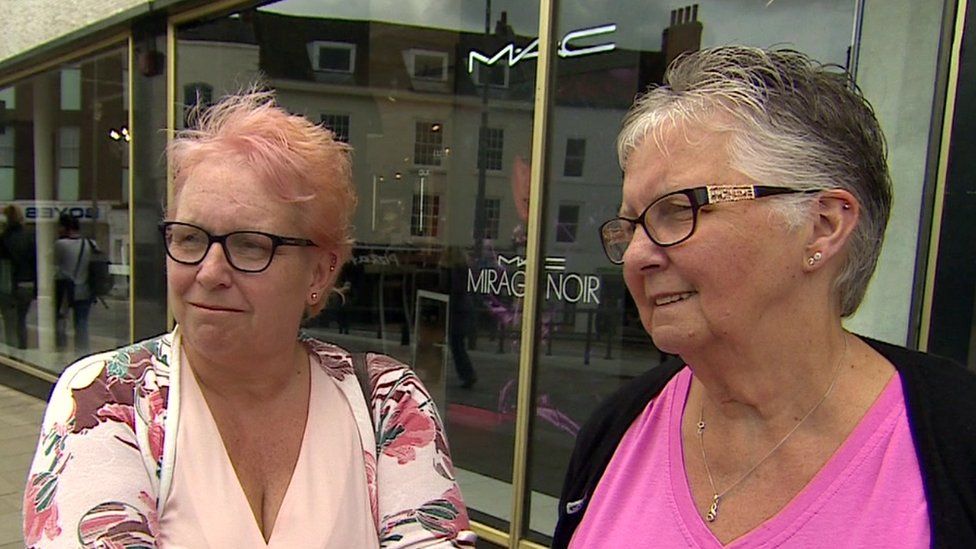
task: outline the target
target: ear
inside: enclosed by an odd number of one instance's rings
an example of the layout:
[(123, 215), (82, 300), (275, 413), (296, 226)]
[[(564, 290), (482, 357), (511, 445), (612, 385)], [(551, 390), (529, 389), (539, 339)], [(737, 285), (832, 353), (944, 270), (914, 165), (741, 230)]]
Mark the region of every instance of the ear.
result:
[(308, 305), (312, 306), (328, 297), (328, 293), (334, 285), (339, 273), (338, 256), (338, 252), (334, 250), (326, 250), (316, 256), (306, 294), (306, 301)]
[(843, 252), (850, 235), (857, 224), (860, 214), (860, 206), (853, 194), (843, 189), (832, 189), (821, 192), (815, 210), (812, 229), (803, 260), (805, 269), (811, 271), (819, 269), (834, 257)]

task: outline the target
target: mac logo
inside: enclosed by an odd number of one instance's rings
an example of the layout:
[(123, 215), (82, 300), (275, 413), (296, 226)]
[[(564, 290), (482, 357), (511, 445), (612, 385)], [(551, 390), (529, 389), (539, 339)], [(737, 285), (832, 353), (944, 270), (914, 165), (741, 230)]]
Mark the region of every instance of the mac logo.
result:
[[(575, 30), (567, 33), (558, 44), (557, 54), (563, 58), (580, 57), (614, 50), (617, 45), (613, 42), (575, 47), (573, 41), (615, 32), (618, 25), (612, 23), (599, 26)], [(524, 48), (518, 47), (513, 43), (508, 44), (489, 57), (483, 53), (475, 50), (470, 51), (468, 57), (468, 72), (473, 74), (476, 61), (487, 66), (494, 65), (507, 56), (510, 67), (525, 59), (538, 58), (538, 37)]]

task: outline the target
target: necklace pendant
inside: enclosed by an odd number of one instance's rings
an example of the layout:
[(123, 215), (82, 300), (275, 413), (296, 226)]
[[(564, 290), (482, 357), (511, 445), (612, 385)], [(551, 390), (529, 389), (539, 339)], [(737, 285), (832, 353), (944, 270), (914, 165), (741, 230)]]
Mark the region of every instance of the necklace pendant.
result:
[(713, 495), (713, 499), (711, 504), (705, 516), (706, 520), (709, 522), (714, 522), (717, 518), (720, 496), (716, 494), (717, 495)]

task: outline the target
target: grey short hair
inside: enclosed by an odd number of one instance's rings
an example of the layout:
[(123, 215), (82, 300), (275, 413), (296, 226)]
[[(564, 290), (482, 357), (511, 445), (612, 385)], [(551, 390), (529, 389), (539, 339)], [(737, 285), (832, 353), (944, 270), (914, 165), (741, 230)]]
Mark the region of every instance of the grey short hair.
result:
[[(699, 123), (710, 129), (730, 132), (729, 153), (733, 167), (760, 183), (806, 190), (841, 188), (851, 192), (861, 205), (861, 217), (850, 238), (846, 261), (835, 282), (843, 317), (853, 314), (860, 304), (877, 263), (891, 207), (891, 184), (887, 164), (885, 139), (872, 108), (848, 74), (839, 67), (820, 64), (801, 53), (789, 50), (768, 50), (739, 46), (723, 46), (686, 54), (675, 60), (666, 72), (663, 85), (652, 88), (638, 98), (624, 119), (617, 141), (618, 159), (623, 170), (630, 155), (650, 133), (658, 143), (664, 130), (682, 122)], [(809, 195), (792, 195), (772, 199), (791, 227), (796, 226), (809, 215), (816, 198)]]

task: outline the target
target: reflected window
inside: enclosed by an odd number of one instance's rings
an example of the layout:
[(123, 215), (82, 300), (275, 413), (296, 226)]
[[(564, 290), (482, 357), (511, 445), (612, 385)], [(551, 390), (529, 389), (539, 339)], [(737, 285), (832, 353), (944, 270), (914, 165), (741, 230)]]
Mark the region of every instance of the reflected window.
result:
[(81, 72), (80, 68), (73, 67), (60, 70), (60, 99), (61, 109), (67, 111), (76, 111), (81, 109)]
[(411, 235), (415, 236), (434, 237), (438, 236), (438, 223), (440, 204), (440, 195), (435, 195), (416, 193), (413, 197), (413, 205), (411, 219)]
[(500, 219), (500, 208), (501, 200), (497, 198), (486, 198), (483, 205), (485, 214), (485, 227), (484, 238), (493, 240), (498, 239), (499, 235)]
[(414, 164), (418, 165), (435, 166), (440, 166), (443, 152), (443, 127), (441, 123), (437, 122), (429, 122), (423, 121), (415, 124)]
[(563, 243), (571, 243), (576, 242), (579, 219), (580, 206), (575, 204), (560, 204), (558, 212), (558, 218), (556, 228), (556, 241)]
[(354, 72), (356, 51), (356, 45), (343, 42), (315, 41), (308, 44), (308, 49), (311, 65), (316, 71), (350, 74)]
[(447, 80), (448, 56), (447, 52), (414, 49), (409, 51), (409, 69), (412, 77), (423, 80), (443, 81)]
[(198, 82), (184, 85), (184, 105), (188, 107), (192, 107), (196, 105), (210, 105), (213, 101), (213, 86), (206, 83)]
[(8, 127), (0, 126), (0, 200), (13, 200), (14, 196), (15, 166), (15, 134), (12, 127)]
[(321, 123), (333, 133), (336, 140), (349, 144), (350, 120), (350, 116), (345, 114), (321, 114)]
[(563, 175), (569, 177), (582, 177), (585, 156), (586, 144), (586, 139), (580, 138), (567, 138)]
[(509, 78), (510, 70), (509, 66), (499, 63), (487, 66), (477, 62), (473, 67), (474, 69), (471, 75), (473, 81), (476, 85), (481, 86), (487, 85), (496, 88), (509, 88)]
[(502, 170), (502, 165), (504, 142), (504, 130), (500, 128), (483, 128), (483, 138), (481, 141), (482, 153), (485, 164), (486, 170), (498, 171)]
[(184, 93), (183, 97), (184, 111), (184, 127), (189, 127), (190, 123), (187, 117), (192, 109), (198, 105), (204, 107), (213, 104), (213, 86), (209, 84), (201, 82), (196, 82), (185, 85), (183, 88)]
[(15, 96), (16, 98), (15, 87), (11, 86), (0, 90), (0, 125), (5, 120), (6, 110), (12, 110), (16, 108)]
[(77, 200), (79, 196), (80, 131), (78, 126), (66, 126), (59, 129), (58, 164), (57, 199), (62, 200)]

